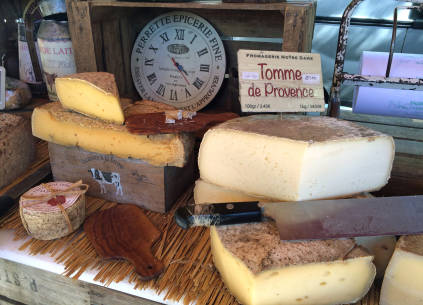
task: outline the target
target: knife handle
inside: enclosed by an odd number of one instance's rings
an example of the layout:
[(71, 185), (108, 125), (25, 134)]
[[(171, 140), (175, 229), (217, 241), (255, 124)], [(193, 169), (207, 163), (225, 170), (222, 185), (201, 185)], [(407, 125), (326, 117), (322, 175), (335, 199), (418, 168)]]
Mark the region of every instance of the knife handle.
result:
[(0, 217), (6, 214), (10, 208), (14, 205), (15, 202), (14, 201), (11, 197), (7, 196), (0, 196)]
[(195, 226), (225, 225), (256, 222), (258, 222), (263, 220), (262, 208), (259, 206), (259, 202), (255, 201), (256, 202), (240, 202), (228, 203), (188, 205), (179, 208), (175, 211), (174, 218), (176, 223), (181, 227), (185, 229)]

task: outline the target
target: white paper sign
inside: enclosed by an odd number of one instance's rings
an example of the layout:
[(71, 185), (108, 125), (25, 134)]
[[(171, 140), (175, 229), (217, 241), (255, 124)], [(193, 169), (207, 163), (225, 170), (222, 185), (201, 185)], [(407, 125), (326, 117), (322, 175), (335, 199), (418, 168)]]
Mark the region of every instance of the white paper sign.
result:
[(5, 108), (5, 91), (6, 91), (5, 87), (6, 83), (5, 84), (6, 76), (6, 71), (4, 67), (0, 66), (0, 110), (6, 109)]
[(239, 89), (241, 108), (243, 112), (323, 112), (325, 109), (323, 85), (321, 73), (321, 60), (319, 54), (286, 52), (251, 50), (238, 50)]

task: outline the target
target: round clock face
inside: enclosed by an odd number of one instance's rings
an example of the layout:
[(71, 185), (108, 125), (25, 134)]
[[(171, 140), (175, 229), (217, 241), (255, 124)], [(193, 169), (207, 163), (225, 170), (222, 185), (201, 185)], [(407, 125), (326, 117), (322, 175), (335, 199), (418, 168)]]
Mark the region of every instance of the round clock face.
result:
[(170, 104), (180, 109), (195, 111), (201, 109), (211, 101), (217, 93), (223, 81), (226, 66), (225, 51), (220, 37), (211, 25), (204, 19), (194, 14), (187, 12), (172, 12), (159, 16), (147, 24), (139, 34), (134, 45), (131, 58), (131, 71), (135, 86), (142, 98)]

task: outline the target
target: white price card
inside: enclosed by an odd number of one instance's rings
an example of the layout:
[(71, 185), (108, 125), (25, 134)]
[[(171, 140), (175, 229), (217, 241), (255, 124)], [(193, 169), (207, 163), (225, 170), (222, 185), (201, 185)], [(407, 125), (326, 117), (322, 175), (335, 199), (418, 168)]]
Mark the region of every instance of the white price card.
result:
[(0, 110), (1, 110), (5, 109), (5, 105), (6, 99), (5, 101), (6, 95), (5, 97), (6, 87), (5, 89), (6, 81), (6, 71), (4, 67), (0, 66)]
[(247, 50), (239, 50), (237, 54), (238, 61), (239, 81), (239, 93), (242, 112), (325, 112), (324, 95), (321, 67), (321, 59), (319, 54), (311, 53), (279, 52), (275, 51)]

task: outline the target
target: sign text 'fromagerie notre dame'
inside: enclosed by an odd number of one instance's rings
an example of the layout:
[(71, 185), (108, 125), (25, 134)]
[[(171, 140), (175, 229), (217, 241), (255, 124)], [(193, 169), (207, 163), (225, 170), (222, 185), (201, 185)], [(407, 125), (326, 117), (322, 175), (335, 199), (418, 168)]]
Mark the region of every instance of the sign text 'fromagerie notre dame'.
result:
[(243, 112), (322, 112), (325, 110), (320, 54), (246, 50), (238, 50), (238, 64), (241, 107)]

